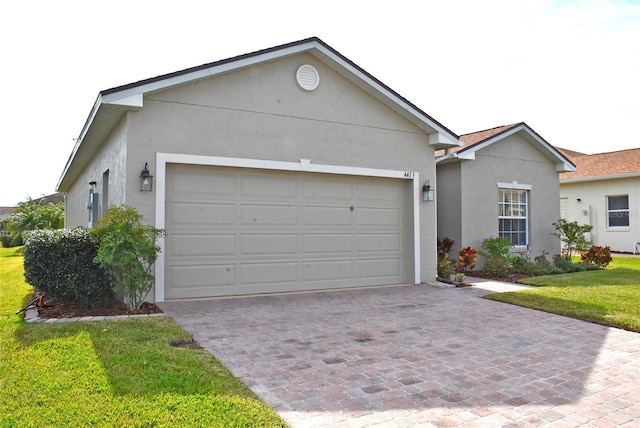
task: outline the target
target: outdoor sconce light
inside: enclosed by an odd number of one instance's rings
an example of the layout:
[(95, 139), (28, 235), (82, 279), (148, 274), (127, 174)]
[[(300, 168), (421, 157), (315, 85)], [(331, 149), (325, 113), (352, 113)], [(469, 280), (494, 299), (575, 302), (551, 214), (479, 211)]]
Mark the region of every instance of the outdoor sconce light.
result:
[(141, 171), (140, 178), (140, 191), (152, 191), (152, 187), (153, 177), (150, 173), (148, 169), (148, 163), (145, 163), (144, 169)]
[(88, 184), (88, 188), (90, 192), (94, 192), (93, 191), (98, 183), (95, 181), (90, 181)]
[(427, 179), (424, 184), (422, 189), (423, 193), (423, 201), (433, 201), (434, 199), (434, 190), (431, 188), (429, 179), (428, 181)]

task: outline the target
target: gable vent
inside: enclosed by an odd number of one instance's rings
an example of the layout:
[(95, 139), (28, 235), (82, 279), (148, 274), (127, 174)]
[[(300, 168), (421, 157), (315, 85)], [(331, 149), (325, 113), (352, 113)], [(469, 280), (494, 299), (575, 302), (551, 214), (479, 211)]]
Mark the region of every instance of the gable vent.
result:
[(301, 66), (297, 69), (296, 76), (297, 81), (300, 87), (308, 91), (314, 90), (318, 87), (320, 79), (318, 72), (313, 66), (306, 64)]

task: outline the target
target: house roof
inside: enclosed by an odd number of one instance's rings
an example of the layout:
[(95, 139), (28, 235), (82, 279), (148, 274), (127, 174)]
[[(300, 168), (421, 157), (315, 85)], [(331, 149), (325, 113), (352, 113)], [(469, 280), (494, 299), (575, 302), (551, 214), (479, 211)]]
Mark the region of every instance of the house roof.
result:
[(436, 163), (444, 163), (456, 160), (475, 160), (475, 155), (477, 151), (516, 133), (520, 135), (539, 149), (556, 164), (556, 170), (560, 172), (571, 171), (575, 171), (575, 165), (562, 153), (550, 144), (530, 127), (524, 122), (513, 124), (500, 126), (472, 133), (461, 135), (460, 138), (463, 144), (461, 146), (449, 148), (436, 153)]
[(636, 177), (640, 176), (640, 148), (595, 154), (586, 154), (558, 148), (558, 150), (566, 154), (576, 164), (576, 170), (573, 172), (567, 172), (560, 174), (560, 178), (561, 182), (567, 182), (597, 180), (631, 177)]
[(76, 142), (58, 183), (57, 190), (66, 191), (76, 179), (84, 166), (92, 157), (106, 136), (121, 119), (127, 111), (134, 111), (143, 107), (144, 95), (205, 79), (214, 76), (262, 63), (302, 53), (309, 53), (339, 73), (344, 77), (410, 121), (429, 135), (429, 143), (436, 148), (461, 145), (458, 136), (413, 104), (318, 38), (313, 37), (294, 42), (206, 64), (101, 91), (98, 96)]

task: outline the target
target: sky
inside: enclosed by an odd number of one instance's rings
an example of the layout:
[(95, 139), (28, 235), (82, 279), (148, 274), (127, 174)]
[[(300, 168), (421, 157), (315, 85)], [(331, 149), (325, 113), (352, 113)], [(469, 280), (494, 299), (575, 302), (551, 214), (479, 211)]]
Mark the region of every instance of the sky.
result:
[(4, 0), (0, 5), (3, 65), (0, 69), (2, 154), (0, 168), (0, 206), (12, 206), (29, 199), (54, 193), (67, 159), (100, 91), (143, 79), (315, 36), (324, 41), (458, 135), (524, 121), (552, 145), (585, 153), (598, 153), (640, 147), (640, 56), (640, 0), (412, 0), (376, 1), (366, 0), (271, 1), (159, 0), (56, 0)]

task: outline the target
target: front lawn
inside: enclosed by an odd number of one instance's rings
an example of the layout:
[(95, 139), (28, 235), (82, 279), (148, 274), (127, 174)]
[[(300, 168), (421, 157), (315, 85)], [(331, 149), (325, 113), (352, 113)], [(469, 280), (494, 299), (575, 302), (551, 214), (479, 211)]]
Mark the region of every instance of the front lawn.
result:
[(626, 257), (614, 257), (612, 263), (604, 270), (579, 272), (575, 273), (535, 277), (521, 280), (521, 283), (537, 286), (536, 288), (522, 291), (493, 294), (488, 296), (489, 299), (518, 305), (634, 331), (640, 332), (640, 258)]
[(30, 299), (32, 291), (23, 279), (23, 258), (15, 248), (0, 248), (0, 427), (117, 426), (139, 427), (146, 426), (190, 426), (211, 427), (286, 426), (285, 422), (213, 357), (202, 349), (171, 347), (170, 343), (176, 341), (189, 342), (191, 338), (168, 317), (95, 322), (44, 324), (26, 324), (22, 315), (15, 315)]

